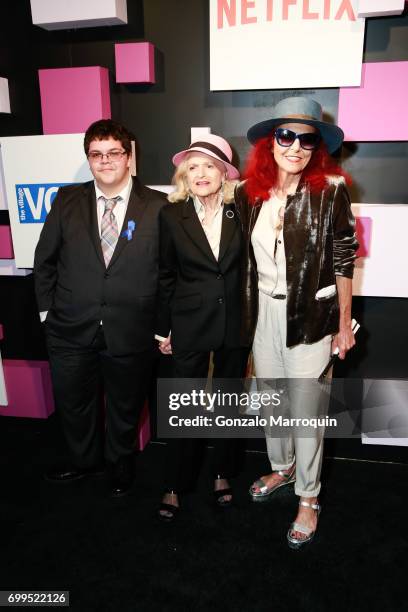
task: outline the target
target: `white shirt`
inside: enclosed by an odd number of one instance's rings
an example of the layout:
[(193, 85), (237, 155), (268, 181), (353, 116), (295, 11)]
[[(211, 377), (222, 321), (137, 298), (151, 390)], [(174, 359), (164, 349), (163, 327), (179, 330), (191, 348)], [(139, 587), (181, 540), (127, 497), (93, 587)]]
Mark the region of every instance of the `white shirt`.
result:
[[(94, 185), (95, 189), (97, 206), (97, 211), (98, 231), (101, 236), (101, 222), (105, 209), (105, 204), (102, 198), (111, 199), (120, 195), (121, 199), (117, 203), (112, 211), (116, 219), (118, 227), (119, 235), (120, 235), (126, 213), (133, 182), (132, 177), (129, 173), (129, 179), (127, 185), (119, 192), (113, 196), (108, 197), (97, 185), (96, 181), (94, 181)], [(40, 319), (43, 324), (46, 319), (48, 311), (40, 311)]]
[(119, 234), (120, 235), (126, 213), (132, 185), (132, 178), (129, 174), (129, 179), (127, 184), (121, 191), (114, 195), (109, 197), (100, 189), (95, 180), (94, 182), (97, 205), (97, 215), (99, 236), (101, 233), (101, 222), (105, 209), (105, 201), (101, 198), (111, 199), (118, 196), (122, 198), (116, 204), (112, 212), (116, 218)]
[(205, 207), (197, 196), (194, 196), (194, 206), (199, 219), (215, 258), (218, 262), (221, 235), (223, 210), (224, 207), (221, 194), (220, 193), (215, 213), (210, 223), (204, 223), (205, 213)]
[[(283, 228), (279, 230), (278, 226), (284, 224), (280, 217), (283, 216), (286, 200), (282, 200), (272, 194), (268, 201), (264, 201), (251, 236), (251, 240), (257, 265), (258, 277), (258, 286), (259, 290), (268, 295), (287, 294), (286, 275), (286, 261), (283, 236)], [(276, 253), (274, 254), (276, 245)]]

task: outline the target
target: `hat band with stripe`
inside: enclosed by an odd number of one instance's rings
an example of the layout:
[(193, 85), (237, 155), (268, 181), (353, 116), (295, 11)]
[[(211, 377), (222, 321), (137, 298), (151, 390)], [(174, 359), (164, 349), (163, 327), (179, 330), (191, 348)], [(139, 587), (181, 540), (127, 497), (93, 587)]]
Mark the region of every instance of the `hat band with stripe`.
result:
[(230, 163), (230, 160), (219, 148), (212, 144), (207, 142), (194, 142), (196, 143), (192, 143), (189, 147), (189, 150), (193, 150), (197, 148), (202, 148), (206, 149), (211, 152), (225, 162)]

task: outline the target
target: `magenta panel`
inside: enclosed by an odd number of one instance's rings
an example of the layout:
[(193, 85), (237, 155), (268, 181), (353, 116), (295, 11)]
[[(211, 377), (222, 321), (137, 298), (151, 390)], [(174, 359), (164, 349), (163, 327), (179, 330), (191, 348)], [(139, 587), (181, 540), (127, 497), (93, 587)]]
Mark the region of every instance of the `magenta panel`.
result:
[(148, 402), (146, 401), (145, 405), (142, 412), (139, 422), (137, 434), (137, 445), (139, 450), (142, 451), (150, 440), (151, 433), (150, 430), (150, 426), (149, 411)]
[(408, 96), (408, 62), (399, 61), (395, 62), (369, 63), (363, 64), (361, 86), (340, 88), (339, 95), (338, 123), (345, 133), (345, 140), (358, 142), (393, 141), (408, 141), (408, 114), (406, 110), (406, 103)]
[(14, 254), (11, 233), (10, 226), (0, 226), (0, 259), (14, 259)]
[(49, 366), (48, 361), (39, 361), (11, 360), (5, 359), (3, 362), (3, 369), (9, 405), (0, 407), (0, 415), (9, 416), (35, 418), (47, 418), (54, 410), (54, 405)]
[[(5, 360), (2, 361), (9, 406), (0, 406), (0, 415), (8, 416), (45, 419), (54, 412), (54, 403), (49, 365), (48, 361)], [(148, 404), (146, 401), (139, 423), (136, 442), (139, 450), (143, 450), (150, 440), (150, 425)], [(0, 341), (3, 336), (3, 328), (0, 324)]]
[(39, 75), (43, 130), (43, 134), (81, 133), (85, 131), (91, 123), (97, 120), (111, 118), (109, 82), (109, 74), (108, 69), (96, 66), (88, 67), (49, 69), (39, 69)]
[(356, 254), (357, 257), (369, 257), (370, 255), (371, 240), (372, 234), (372, 217), (356, 217), (356, 231), (357, 237), (359, 244), (359, 248)]
[(125, 43), (115, 44), (116, 80), (119, 83), (155, 83), (154, 45), (148, 42), (141, 42), (137, 43)]

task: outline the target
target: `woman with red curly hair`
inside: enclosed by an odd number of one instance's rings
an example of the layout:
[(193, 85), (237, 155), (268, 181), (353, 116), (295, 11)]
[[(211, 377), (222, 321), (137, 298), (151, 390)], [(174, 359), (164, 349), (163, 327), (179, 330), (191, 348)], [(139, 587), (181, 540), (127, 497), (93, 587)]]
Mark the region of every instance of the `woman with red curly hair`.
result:
[[(288, 545), (296, 550), (311, 541), (316, 531), (320, 506), (318, 502), (323, 446), (324, 427), (316, 417), (326, 415), (330, 395), (317, 380), (337, 347), (341, 360), (354, 344), (351, 322), (352, 279), (355, 255), (358, 245), (355, 235), (355, 224), (346, 187), (347, 178), (330, 155), (341, 146), (344, 134), (340, 128), (322, 120), (322, 108), (318, 102), (304, 97), (290, 97), (280, 101), (274, 109), (272, 118), (255, 125), (248, 130), (248, 139), (254, 145), (245, 172), (246, 180), (236, 189), (236, 201), (241, 218), (245, 243), (243, 285), (243, 340), (249, 345), (253, 340), (253, 354), (258, 386), (261, 390), (279, 391), (280, 414), (290, 418), (289, 423), (295, 427), (278, 432), (266, 427), (266, 442), (272, 472), (255, 481), (249, 490), (253, 501), (267, 501), (283, 485), (295, 482), (295, 493), (300, 497), (298, 513), (287, 534)], [(314, 425), (299, 430), (300, 420)]]

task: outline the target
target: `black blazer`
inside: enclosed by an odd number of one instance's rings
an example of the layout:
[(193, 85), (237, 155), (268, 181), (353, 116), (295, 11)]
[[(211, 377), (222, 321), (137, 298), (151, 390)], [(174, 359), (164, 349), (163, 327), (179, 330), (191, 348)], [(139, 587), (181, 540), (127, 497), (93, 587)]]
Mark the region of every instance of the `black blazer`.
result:
[(166, 202), (165, 195), (145, 187), (134, 178), (123, 227), (128, 228), (128, 221), (133, 220), (136, 226), (130, 241), (122, 234), (122, 230), (109, 266), (105, 267), (98, 230), (96, 198), (93, 181), (84, 184), (67, 186), (60, 188), (45, 222), (35, 253), (34, 269), (35, 287), (39, 310), (48, 312), (46, 323), (48, 330), (81, 346), (90, 345), (102, 320), (107, 346), (112, 355), (120, 355), (140, 351), (152, 346), (154, 335), (155, 312), (158, 286), (158, 217), (160, 209)]
[(171, 329), (172, 337), (172, 346), (174, 350), (201, 351), (215, 350), (223, 345), (231, 347), (239, 346), (240, 308), (240, 269), (242, 249), (241, 229), (234, 204), (224, 204), (219, 256), (218, 262), (214, 256), (195, 210), (193, 199), (184, 202), (165, 206), (160, 212), (160, 265), (159, 275), (160, 295), (158, 323), (156, 327), (157, 334), (167, 337)]

